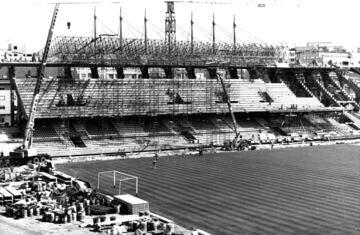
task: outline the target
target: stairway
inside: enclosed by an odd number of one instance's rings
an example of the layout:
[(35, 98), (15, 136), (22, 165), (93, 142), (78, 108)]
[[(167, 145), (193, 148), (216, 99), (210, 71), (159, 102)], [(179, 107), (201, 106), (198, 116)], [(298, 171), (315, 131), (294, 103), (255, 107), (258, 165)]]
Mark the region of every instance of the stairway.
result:
[(314, 83), (323, 93), (331, 102), (332, 104), (337, 106), (340, 107), (342, 106), (338, 101), (324, 86), (315, 78), (314, 79), (313, 78), (314, 82)]
[(342, 95), (346, 100), (347, 98), (348, 103), (352, 104), (355, 108), (357, 110), (359, 110), (360, 108), (359, 104), (356, 103), (355, 100), (354, 100), (344, 91), (342, 87), (339, 86), (335, 79), (333, 75), (328, 74), (328, 77), (331, 82), (335, 87)]
[(69, 140), (69, 131), (65, 126), (60, 124), (61, 123), (52, 123), (52, 126), (55, 131), (62, 141), (67, 147), (69, 146), (74, 147), (74, 146), (73, 142)]
[(346, 76), (343, 76), (339, 74), (338, 76), (341, 76), (345, 82), (355, 93), (357, 97), (360, 97), (360, 88), (353, 80)]
[(81, 123), (75, 121), (71, 123), (73, 128), (74, 128), (74, 130), (82, 137), (80, 138), (86, 139), (90, 139), (89, 135), (86, 130), (85, 126)]
[(260, 126), (264, 129), (268, 131), (270, 130), (268, 122), (264, 120), (265, 119), (259, 117), (255, 117), (254, 120), (258, 123), (259, 123)]
[(316, 97), (309, 89), (303, 81), (305, 80), (304, 76), (301, 72), (300, 74), (295, 74), (295, 77), (297, 81), (304, 89), (308, 94), (309, 95), (316, 98)]
[(353, 126), (358, 127), (356, 128), (360, 129), (360, 119), (349, 112), (348, 111), (344, 111), (343, 114), (353, 122)]

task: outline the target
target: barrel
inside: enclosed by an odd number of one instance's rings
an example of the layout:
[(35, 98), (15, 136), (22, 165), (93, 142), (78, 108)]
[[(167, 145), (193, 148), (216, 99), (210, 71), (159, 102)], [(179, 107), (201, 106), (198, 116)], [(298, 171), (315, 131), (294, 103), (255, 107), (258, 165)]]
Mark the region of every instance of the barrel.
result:
[(101, 216), (100, 218), (100, 222), (105, 222), (106, 220), (106, 216)]
[(54, 214), (54, 218), (53, 222), (55, 223), (59, 223), (60, 222), (59, 219), (59, 215), (58, 214)]
[(18, 210), (14, 209), (13, 212), (13, 218), (15, 219), (19, 219), (20, 218)]
[(28, 216), (28, 217), (32, 217), (33, 216), (33, 212), (34, 208), (30, 208), (27, 210)]
[(138, 228), (140, 223), (137, 221), (133, 221), (133, 228), (134, 230)]
[(84, 199), (84, 205), (85, 207), (90, 205), (90, 200), (88, 199)]
[(82, 211), (81, 214), (81, 220), (82, 222), (85, 221), (85, 215), (86, 215), (85, 211)]
[(83, 203), (82, 202), (78, 203), (78, 207), (77, 205), (78, 211), (83, 211), (84, 209)]
[(170, 223), (167, 223), (166, 225), (165, 232), (169, 232), (167, 233), (172, 232), (174, 231), (174, 224)]
[(44, 213), (42, 216), (42, 221), (47, 222), (48, 220), (48, 213)]
[(149, 221), (151, 222), (147, 222), (147, 229), (150, 231), (154, 230), (155, 231), (156, 231), (155, 226), (153, 221)]
[(62, 223), (66, 223), (67, 221), (67, 214), (63, 213), (61, 214), (60, 215), (60, 222)]
[(145, 222), (141, 222), (140, 225), (140, 227), (143, 232), (147, 232), (147, 223)]
[(106, 206), (110, 206), (111, 202), (112, 201), (108, 198), (105, 199), (105, 204)]
[(37, 207), (34, 207), (33, 210), (33, 216), (37, 216), (38, 215), (37, 212)]
[(41, 216), (44, 212), (44, 210), (42, 210), (42, 207), (39, 207), (35, 210), (37, 210), (37, 216)]
[(77, 218), (75, 217), (77, 217), (75, 212), (73, 213), (72, 214), (72, 220), (75, 221), (76, 221)]
[(6, 206), (6, 216), (9, 217), (13, 217), (13, 208)]
[(115, 212), (116, 214), (120, 214), (121, 206), (122, 205), (116, 205), (115, 208)]
[(86, 206), (85, 210), (86, 214), (87, 215), (91, 215), (91, 210), (90, 206)]
[(40, 208), (40, 214), (38, 214), (39, 216), (45, 214), (46, 211), (45, 208)]
[(72, 212), (70, 208), (66, 208), (65, 210), (65, 214), (70, 215), (71, 215)]
[(100, 217), (94, 217), (93, 220), (93, 225), (94, 225), (98, 224), (100, 219), (98, 218)]
[(160, 227), (160, 222), (158, 221), (153, 221), (154, 229), (156, 232), (159, 228), (160, 230), (161, 225)]
[(69, 223), (73, 222), (72, 221), (72, 217), (71, 214), (66, 214), (68, 224)]
[(21, 211), (21, 217), (19, 218), (27, 218), (27, 210), (23, 208), (19, 210)]
[(118, 231), (117, 226), (116, 228), (115, 226), (111, 228), (110, 233), (112, 235), (117, 235)]
[(95, 205), (96, 201), (95, 197), (94, 199), (93, 197), (90, 202), (91, 202), (91, 205)]

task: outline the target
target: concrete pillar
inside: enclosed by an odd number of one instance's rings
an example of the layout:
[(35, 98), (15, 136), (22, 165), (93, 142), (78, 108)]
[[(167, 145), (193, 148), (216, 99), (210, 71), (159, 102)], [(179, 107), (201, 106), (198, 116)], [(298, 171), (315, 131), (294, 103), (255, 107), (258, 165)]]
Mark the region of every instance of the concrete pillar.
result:
[(193, 67), (188, 67), (190, 68), (186, 68), (187, 76), (189, 79), (196, 79), (195, 70), (195, 68)]
[(124, 79), (125, 78), (124, 71), (123, 67), (117, 67), (115, 68), (117, 73), (117, 78), (120, 79)]
[(212, 79), (216, 79), (217, 77), (217, 68), (207, 68), (209, 74), (209, 78)]
[(149, 76), (148, 67), (146, 66), (142, 66), (144, 67), (140, 67), (141, 73), (142, 78), (147, 78), (145, 79), (149, 78)]
[(91, 77), (94, 78), (99, 78), (98, 67), (96, 66), (92, 66), (94, 67), (90, 67), (91, 73)]
[(72, 79), (73, 78), (71, 68), (70, 66), (66, 66), (65, 68), (64, 66), (64, 74), (66, 79)]
[(168, 78), (174, 78), (174, 76), (173, 69), (170, 67), (163, 67), (163, 69), (165, 73), (165, 77)]
[(237, 68), (228, 68), (228, 71), (231, 79), (238, 79), (239, 77), (237, 73)]

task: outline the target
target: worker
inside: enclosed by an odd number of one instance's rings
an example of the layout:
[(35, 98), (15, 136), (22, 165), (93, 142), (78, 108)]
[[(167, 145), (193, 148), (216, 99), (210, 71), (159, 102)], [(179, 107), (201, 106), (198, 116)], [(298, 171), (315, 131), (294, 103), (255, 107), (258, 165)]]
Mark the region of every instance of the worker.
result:
[(202, 156), (203, 154), (203, 147), (200, 147), (199, 150), (199, 156)]
[(152, 164), (153, 164), (153, 168), (155, 171), (156, 167), (157, 161), (155, 157)]

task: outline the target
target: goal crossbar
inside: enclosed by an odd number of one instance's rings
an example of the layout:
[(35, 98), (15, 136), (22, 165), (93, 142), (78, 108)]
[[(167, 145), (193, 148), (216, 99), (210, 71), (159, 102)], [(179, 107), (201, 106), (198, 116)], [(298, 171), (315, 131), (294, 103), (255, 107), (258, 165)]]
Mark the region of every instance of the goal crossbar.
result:
[[(110, 171), (108, 171), (98, 172), (98, 181), (97, 188), (100, 189), (100, 177), (105, 174), (110, 175), (111, 173), (113, 180), (113, 186), (115, 189), (116, 185), (116, 181), (118, 181), (119, 190), (119, 194), (121, 194), (121, 183), (124, 181), (132, 180), (134, 179), (136, 184), (135, 187), (136, 196), (138, 193), (138, 177), (133, 175), (121, 172), (114, 170)], [(124, 176), (124, 178), (116, 179), (116, 177), (117, 175)]]

